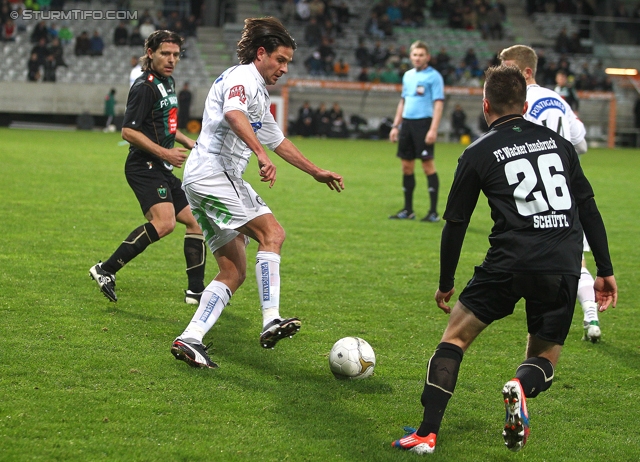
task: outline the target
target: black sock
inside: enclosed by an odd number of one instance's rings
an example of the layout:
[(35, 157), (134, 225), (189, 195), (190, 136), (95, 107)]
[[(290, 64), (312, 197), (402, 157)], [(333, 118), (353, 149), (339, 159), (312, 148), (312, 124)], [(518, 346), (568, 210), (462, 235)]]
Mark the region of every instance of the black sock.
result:
[(430, 200), (430, 205), (431, 207), (429, 213), (434, 212), (432, 213), (437, 213), (438, 194), (439, 186), (439, 178), (436, 172), (432, 174), (427, 176), (428, 189)]
[(421, 398), (421, 402), (424, 407), (424, 413), (423, 420), (417, 432), (418, 436), (424, 437), (432, 433), (437, 434), (449, 400), (454, 392), (459, 369), (463, 356), (463, 350), (452, 343), (441, 342), (429, 362), (424, 389)]
[(186, 271), (188, 278), (188, 288), (191, 292), (200, 293), (204, 291), (205, 262), (206, 258), (205, 243), (204, 236), (199, 234), (186, 234), (184, 240), (184, 253), (187, 267)]
[(150, 244), (159, 240), (158, 234), (154, 226), (149, 221), (134, 230), (125, 240), (112, 255), (109, 259), (102, 263), (102, 267), (106, 272), (115, 273), (130, 261), (145, 250)]
[(412, 173), (411, 175), (403, 175), (403, 188), (405, 204), (404, 209), (409, 212), (413, 212), (413, 194), (415, 187), (415, 177)]
[(541, 392), (546, 390), (551, 387), (554, 374), (554, 368), (552, 364), (548, 359), (540, 357), (534, 357), (526, 359), (518, 368), (515, 377), (519, 380), (526, 398), (534, 398)]

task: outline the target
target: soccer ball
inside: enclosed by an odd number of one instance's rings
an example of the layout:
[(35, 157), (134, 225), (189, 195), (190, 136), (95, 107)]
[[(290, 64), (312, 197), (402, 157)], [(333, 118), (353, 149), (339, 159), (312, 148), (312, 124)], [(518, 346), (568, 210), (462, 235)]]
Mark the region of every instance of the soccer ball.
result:
[(333, 346), (329, 355), (329, 367), (334, 376), (338, 379), (362, 379), (372, 375), (376, 362), (375, 354), (369, 343), (362, 339), (357, 337), (346, 337), (337, 341)]

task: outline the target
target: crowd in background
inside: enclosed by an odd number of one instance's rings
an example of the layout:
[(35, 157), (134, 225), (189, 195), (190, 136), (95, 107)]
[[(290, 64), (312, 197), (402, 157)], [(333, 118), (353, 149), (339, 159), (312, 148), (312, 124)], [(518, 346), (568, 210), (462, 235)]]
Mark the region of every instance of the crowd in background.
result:
[[(60, 67), (68, 67), (64, 58), (64, 46), (72, 44), (75, 56), (87, 56), (98, 57), (103, 55), (106, 42), (119, 46), (142, 47), (147, 36), (155, 30), (164, 29), (175, 31), (186, 39), (196, 36), (197, 27), (200, 23), (203, 1), (193, 0), (188, 15), (174, 9), (159, 10), (154, 16), (146, 9), (139, 15), (135, 23), (120, 21), (113, 29), (112, 36), (105, 39), (98, 30), (89, 31), (84, 30), (76, 36), (72, 30), (66, 25), (59, 26), (55, 21), (39, 21), (30, 32), (29, 39), (33, 45), (27, 61), (27, 81), (39, 81), (56, 82), (56, 70)], [(19, 2), (8, 0), (0, 0), (0, 40), (7, 42), (15, 42), (18, 34), (27, 34), (27, 23), (22, 16), (25, 9), (37, 11), (58, 11), (64, 8), (64, 0), (29, 1)], [(117, 10), (128, 10), (130, 5), (128, 0), (117, 0), (108, 4)]]

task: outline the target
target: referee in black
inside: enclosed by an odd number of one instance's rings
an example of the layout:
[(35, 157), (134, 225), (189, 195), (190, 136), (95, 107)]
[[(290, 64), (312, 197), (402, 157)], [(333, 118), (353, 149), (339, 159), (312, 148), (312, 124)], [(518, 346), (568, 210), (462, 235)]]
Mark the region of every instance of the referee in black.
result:
[[(122, 138), (130, 143), (129, 154), (125, 164), (125, 175), (140, 204), (143, 214), (148, 221), (134, 229), (110, 257), (90, 268), (90, 275), (96, 282), (104, 295), (111, 301), (118, 301), (115, 290), (116, 272), (141, 253), (152, 243), (171, 233), (178, 221), (186, 226), (184, 244), (188, 281), (188, 288), (185, 292), (185, 303), (198, 305), (204, 286), (205, 260), (205, 246), (202, 232), (190, 209), (180, 181), (172, 172), (174, 167), (181, 168), (187, 157), (187, 151), (194, 147), (195, 142), (178, 131), (178, 99), (172, 74), (180, 57), (183, 38), (174, 32), (159, 30), (149, 35), (145, 43), (145, 55), (141, 59), (143, 73), (136, 80), (129, 92), (122, 130)], [(185, 148), (173, 147), (176, 141)]]
[[(433, 452), (441, 421), (449, 399), (453, 394), (463, 354), (475, 339), (488, 325), (513, 313), (516, 303), (523, 297), (526, 302), (528, 335), (526, 358), (517, 368), (514, 378), (506, 382), (502, 391), (507, 413), (503, 434), (507, 448), (517, 452), (523, 447), (529, 434), (529, 422), (526, 399), (534, 397), (551, 386), (557, 361), (572, 321), (581, 266), (583, 229), (594, 255), (598, 271), (594, 286), (600, 312), (617, 303), (617, 291), (604, 224), (594, 199), (594, 193), (580, 166), (577, 154), (571, 143), (550, 129), (527, 121), (521, 116), (527, 109), (525, 79), (516, 67), (502, 66), (487, 69), (484, 90), (483, 111), (491, 130), (466, 149), (460, 157), (444, 215), (446, 222), (442, 232), (439, 287), (435, 295), (438, 307), (451, 316), (439, 345), (429, 362), (421, 402), (424, 407), (424, 417), (418, 430), (393, 443), (394, 447), (420, 452)], [(476, 267), (474, 273), (452, 310), (447, 304), (454, 293), (454, 277), (466, 231), (481, 191), (487, 197), (494, 223), (489, 239), (490, 247), (482, 264)]]

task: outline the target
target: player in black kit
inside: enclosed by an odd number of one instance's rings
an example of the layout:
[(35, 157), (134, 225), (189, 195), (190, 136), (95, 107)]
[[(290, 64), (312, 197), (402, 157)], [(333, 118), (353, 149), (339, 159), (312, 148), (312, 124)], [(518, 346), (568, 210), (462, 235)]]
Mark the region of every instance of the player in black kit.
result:
[[(122, 137), (131, 144), (125, 166), (125, 175), (140, 204), (143, 214), (148, 221), (131, 232), (109, 259), (90, 268), (90, 275), (96, 282), (104, 295), (111, 301), (117, 301), (115, 289), (115, 273), (149, 246), (173, 231), (177, 221), (186, 225), (184, 252), (187, 266), (188, 288), (185, 292), (185, 303), (198, 305), (204, 286), (205, 260), (205, 247), (203, 234), (191, 211), (180, 181), (172, 172), (173, 167), (180, 168), (187, 158), (186, 152), (193, 148), (195, 142), (177, 130), (178, 101), (172, 74), (179, 59), (183, 38), (173, 32), (160, 30), (152, 33), (145, 42), (145, 56), (142, 61), (143, 72), (130, 89), (123, 124)], [(176, 141), (185, 148), (173, 147)]]
[[(576, 151), (570, 142), (548, 128), (527, 121), (521, 116), (526, 110), (526, 82), (518, 68), (504, 65), (486, 70), (483, 109), (490, 130), (465, 150), (459, 160), (444, 216), (446, 223), (442, 232), (439, 288), (434, 296), (438, 307), (450, 315), (448, 325), (434, 354), (429, 361), (421, 402), (424, 407), (423, 420), (418, 430), (410, 429), (405, 437), (393, 442), (393, 446), (422, 454), (434, 452), (438, 432), (448, 401), (453, 394), (463, 354), (479, 334), (491, 323), (512, 314), (516, 303), (523, 297), (526, 301), (528, 339), (525, 360), (517, 367), (515, 377), (505, 384), (502, 391), (506, 409), (506, 420), (503, 434), (506, 446), (513, 451), (519, 451), (525, 444), (530, 430), (525, 398), (534, 397), (551, 386), (555, 368), (572, 320), (581, 265), (583, 228), (594, 255), (598, 271), (594, 287), (601, 312), (617, 303), (617, 288), (610, 259), (604, 224), (594, 200), (592, 188), (582, 172)], [(477, 268), (452, 310), (447, 304), (454, 293), (454, 277), (466, 231), (481, 191), (488, 199), (494, 224), (489, 238), (490, 247), (483, 263)]]

